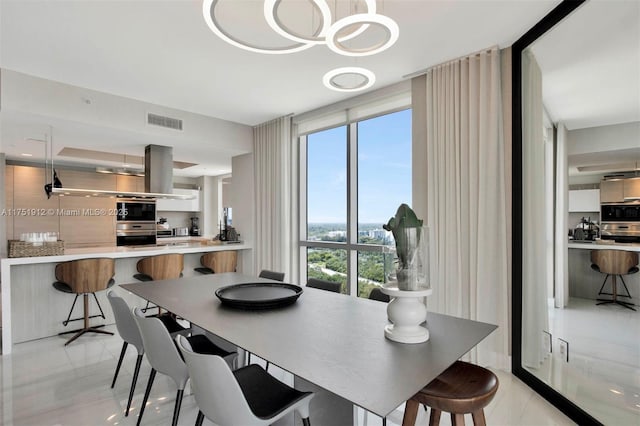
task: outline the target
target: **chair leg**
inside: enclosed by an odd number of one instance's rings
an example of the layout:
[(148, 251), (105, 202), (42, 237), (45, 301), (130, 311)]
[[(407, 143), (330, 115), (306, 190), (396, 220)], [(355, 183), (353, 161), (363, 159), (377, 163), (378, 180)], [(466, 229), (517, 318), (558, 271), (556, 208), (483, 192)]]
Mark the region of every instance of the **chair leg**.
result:
[(128, 346), (128, 342), (123, 342), (123, 343), (120, 355), (115, 372), (111, 386), (112, 390), (114, 388), (119, 371), (120, 370), (123, 359)]
[(609, 274), (607, 274), (600, 289), (598, 293), (598, 295), (602, 294), (606, 294), (607, 293), (603, 293), (604, 285), (605, 287), (608, 277), (609, 279)]
[(98, 307), (100, 312), (100, 316), (104, 319), (106, 319), (106, 318), (99, 302), (95, 293), (96, 292), (92, 293)]
[(387, 421), (386, 417), (382, 417), (382, 426), (386, 426), (387, 425)]
[(414, 426), (417, 416), (419, 404), (418, 402), (410, 398), (406, 403), (402, 424), (402, 426)]
[(247, 352), (247, 360), (246, 364), (248, 365), (251, 364), (251, 352)]
[(431, 411), (429, 421), (429, 426), (435, 426), (439, 425), (441, 416), (441, 411), (436, 409), (431, 408)]
[(464, 426), (464, 416), (463, 414), (451, 413), (451, 422), (452, 426)]
[(481, 409), (477, 411), (472, 413), (473, 423), (474, 421), (474, 426), (486, 426), (486, 422), (483, 409)]
[(153, 384), (154, 379), (156, 375), (156, 370), (152, 368), (149, 378), (146, 390), (145, 389), (145, 394), (141, 405), (136, 426), (140, 425), (141, 421), (150, 392), (151, 389)]
[(304, 426), (311, 426), (310, 421), (311, 420), (307, 417), (308, 418), (304, 418), (302, 419), (303, 425)]
[(128, 416), (130, 409), (138, 377), (143, 356), (144, 355), (140, 354), (137, 357), (136, 364), (130, 390), (127, 406), (125, 413), (125, 417)]
[(632, 298), (629, 291), (625, 281), (624, 280), (622, 275), (620, 275), (620, 278), (623, 284), (624, 288), (626, 292), (626, 295), (623, 295), (621, 294), (617, 296), (622, 297)]
[(204, 413), (203, 415), (202, 411), (199, 411), (196, 419), (195, 426), (202, 426), (204, 418)]
[(65, 343), (65, 347), (71, 343), (84, 334), (88, 332), (98, 333), (102, 334), (113, 335), (114, 333), (103, 330), (100, 330), (97, 328), (105, 326), (101, 325), (91, 327), (89, 326), (88, 303), (88, 294), (83, 294), (84, 314), (83, 322), (84, 326), (82, 329), (67, 332), (59, 333), (61, 335), (71, 333), (77, 331), (77, 333)]
[(76, 302), (79, 295), (80, 294), (76, 294), (74, 300), (72, 304), (71, 310), (69, 312), (68, 318), (64, 321), (62, 322), (63, 326), (67, 326), (70, 321), (71, 316)]
[(266, 361), (266, 365), (265, 370), (268, 371), (270, 363), (269, 361)]
[(172, 426), (177, 426), (178, 424), (178, 419), (182, 401), (184, 392), (184, 389), (179, 389), (177, 392), (176, 399), (173, 416)]

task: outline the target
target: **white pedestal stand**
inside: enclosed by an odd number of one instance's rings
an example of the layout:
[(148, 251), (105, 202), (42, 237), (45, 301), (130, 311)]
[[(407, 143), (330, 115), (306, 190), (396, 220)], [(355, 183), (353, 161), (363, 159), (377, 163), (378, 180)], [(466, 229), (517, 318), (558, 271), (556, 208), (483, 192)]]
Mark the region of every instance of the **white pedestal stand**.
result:
[(425, 321), (427, 312), (426, 307), (421, 299), (432, 294), (432, 289), (418, 290), (412, 291), (400, 290), (396, 287), (384, 287), (380, 290), (394, 299), (387, 306), (388, 319), (393, 323), (385, 327), (385, 337), (391, 340), (402, 343), (421, 343), (429, 340), (429, 332), (427, 328), (420, 325)]

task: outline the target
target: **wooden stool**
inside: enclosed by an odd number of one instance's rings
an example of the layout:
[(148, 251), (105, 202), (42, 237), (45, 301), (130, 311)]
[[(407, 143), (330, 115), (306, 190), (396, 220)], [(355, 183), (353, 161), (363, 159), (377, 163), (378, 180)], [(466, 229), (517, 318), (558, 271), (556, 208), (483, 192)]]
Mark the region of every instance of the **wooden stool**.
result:
[[(623, 275), (637, 273), (639, 269), (637, 266), (639, 261), (638, 253), (634, 252), (618, 250), (591, 250), (591, 259), (592, 263), (591, 268), (606, 275), (603, 283), (598, 295), (611, 295), (612, 299), (602, 299), (598, 298), (596, 305), (609, 304), (616, 304), (635, 311), (633, 303), (618, 300), (619, 297), (625, 297), (631, 299), (630, 293), (623, 278)], [(609, 277), (611, 277), (612, 285), (611, 283), (612, 291), (611, 293), (602, 292)], [(620, 278), (627, 294), (621, 294), (618, 292), (617, 281), (618, 276)]]
[[(141, 259), (137, 262), (136, 267), (138, 273), (133, 276), (140, 281), (156, 281), (181, 278), (182, 274), (184, 262), (184, 258), (183, 254), (173, 253), (175, 254), (168, 254), (152, 256)], [(145, 308), (141, 311), (146, 312), (150, 307), (150, 303), (147, 301)], [(162, 313), (159, 307), (158, 308), (158, 314)]]
[(231, 272), (235, 272), (237, 267), (237, 251), (233, 250), (228, 251), (216, 251), (207, 253), (201, 256), (200, 261), (202, 267), (193, 268), (196, 271), (203, 274), (207, 274)]
[(475, 426), (482, 426), (486, 424), (483, 410), (492, 400), (499, 386), (498, 378), (490, 370), (465, 362), (457, 361), (415, 395), (407, 401), (402, 426), (414, 426), (420, 403), (431, 407), (429, 426), (439, 425), (441, 411), (450, 412), (452, 425), (464, 425), (464, 414), (471, 413)]
[[(75, 333), (64, 345), (68, 345), (86, 333), (96, 333), (112, 335), (114, 333), (98, 329), (105, 325), (89, 326), (89, 319), (97, 316), (101, 316), (104, 318), (102, 310), (98, 302), (98, 305), (102, 315), (89, 315), (89, 294), (93, 294), (95, 298), (95, 293), (106, 289), (114, 284), (113, 277), (115, 274), (115, 264), (114, 259), (108, 258), (91, 258), (70, 261), (58, 264), (55, 269), (55, 276), (58, 281), (53, 284), (54, 288), (62, 291), (76, 294), (76, 298), (73, 303), (75, 305), (78, 295), (83, 295), (83, 327), (75, 330), (59, 333), (61, 335)], [(70, 319), (71, 314), (73, 307), (64, 325), (70, 321), (75, 321)]]

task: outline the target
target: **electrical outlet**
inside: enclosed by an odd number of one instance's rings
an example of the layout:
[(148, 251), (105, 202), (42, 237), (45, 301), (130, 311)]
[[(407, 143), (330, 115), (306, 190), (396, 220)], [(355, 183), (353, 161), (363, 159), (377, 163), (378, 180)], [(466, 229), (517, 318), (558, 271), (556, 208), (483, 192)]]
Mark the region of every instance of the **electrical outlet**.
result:
[(563, 359), (567, 362), (569, 362), (569, 342), (560, 338), (558, 338), (559, 344), (559, 351), (562, 356)]

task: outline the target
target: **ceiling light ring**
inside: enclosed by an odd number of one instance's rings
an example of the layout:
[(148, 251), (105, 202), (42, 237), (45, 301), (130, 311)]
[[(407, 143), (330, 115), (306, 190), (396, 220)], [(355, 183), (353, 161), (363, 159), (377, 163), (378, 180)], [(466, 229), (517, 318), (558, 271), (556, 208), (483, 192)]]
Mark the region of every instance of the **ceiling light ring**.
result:
[[(337, 39), (340, 42), (344, 42), (349, 40), (358, 36), (368, 29), (370, 25), (365, 23), (358, 28), (351, 32)], [(364, 0), (367, 7), (367, 14), (377, 14), (377, 7), (376, 0)]]
[[(375, 82), (375, 74), (371, 71), (365, 68), (357, 67), (343, 67), (334, 69), (326, 73), (323, 77), (323, 84), (329, 89), (341, 92), (354, 92), (364, 90), (372, 86)], [(354, 74), (362, 76), (364, 80), (362, 83), (352, 87), (348, 87), (338, 84), (335, 80), (335, 78), (346, 74)]]
[(268, 48), (252, 45), (235, 38), (224, 30), (222, 28), (218, 23), (215, 17), (215, 9), (219, 1), (220, 0), (203, 0), (203, 16), (206, 23), (211, 31), (226, 42), (234, 46), (254, 53), (271, 54), (283, 54), (294, 53), (305, 50), (315, 45), (312, 43), (298, 43), (290, 46), (279, 48)]
[(315, 8), (319, 11), (322, 21), (319, 27), (310, 38), (293, 31), (282, 22), (279, 17), (277, 11), (282, 0), (265, 0), (263, 9), (265, 19), (272, 30), (281, 36), (295, 42), (307, 44), (321, 44), (325, 43), (325, 36), (330, 27), (332, 21), (331, 12), (325, 0), (310, 0)]
[[(348, 16), (337, 21), (332, 25), (326, 37), (326, 43), (328, 48), (336, 53), (346, 56), (367, 56), (379, 53), (391, 47), (397, 40), (399, 36), (399, 28), (396, 22), (392, 19), (384, 15), (362, 13)], [(348, 48), (341, 43), (337, 36), (343, 29), (356, 24), (373, 24), (384, 28), (387, 33), (387, 40), (370, 47), (361, 49)]]

